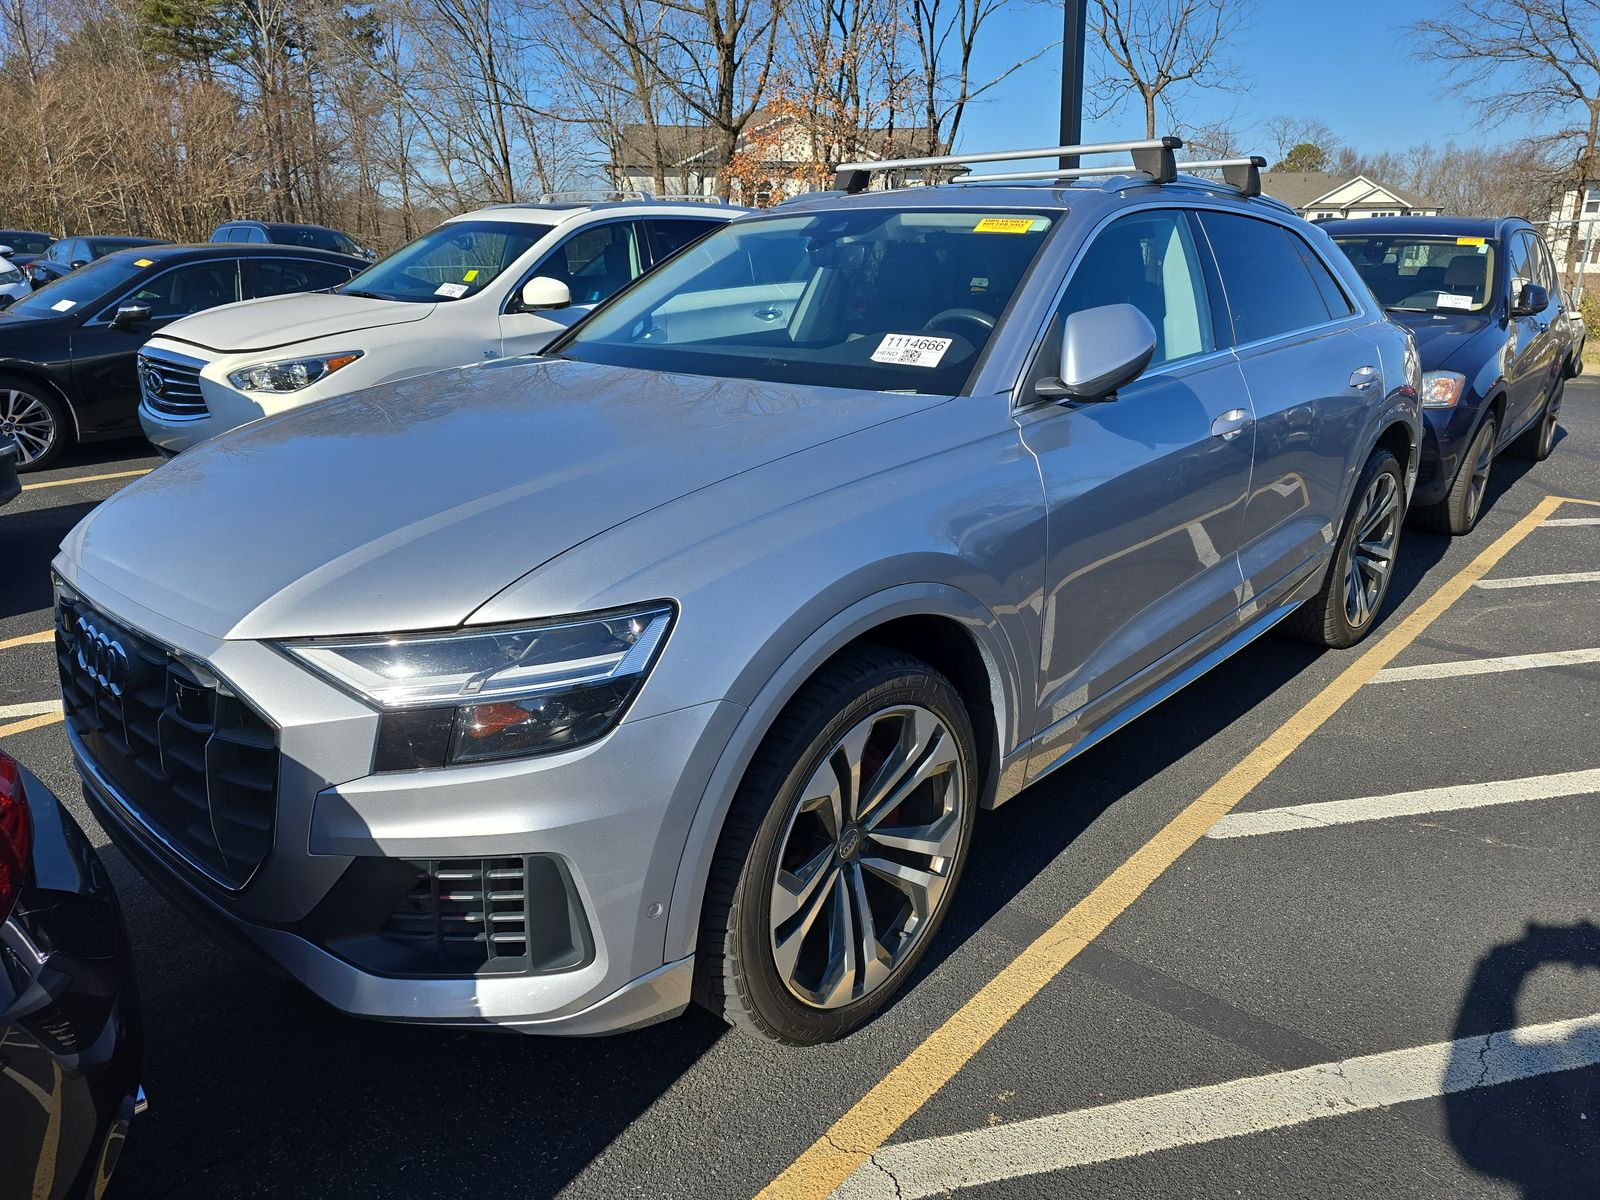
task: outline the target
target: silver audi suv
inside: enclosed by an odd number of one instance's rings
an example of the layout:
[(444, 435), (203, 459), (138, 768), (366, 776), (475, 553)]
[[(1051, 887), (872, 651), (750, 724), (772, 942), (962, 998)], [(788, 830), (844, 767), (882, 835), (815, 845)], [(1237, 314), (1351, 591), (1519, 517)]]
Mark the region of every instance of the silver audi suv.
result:
[[(1059, 154), (1057, 149), (842, 167), (838, 188), (722, 227), (614, 297), (539, 357), (430, 374), (264, 419), (181, 456), (101, 505), (68, 536), (58, 558), (57, 646), (70, 741), (94, 811), (133, 862), (197, 921), (277, 964), (337, 1008), (371, 1018), (573, 1034), (613, 1032), (670, 1017), (696, 999), (748, 1030), (798, 1044), (839, 1037), (881, 1009), (914, 970), (952, 901), (980, 810), (1000, 805), (1276, 624), (1331, 647), (1356, 643), (1379, 619), (1417, 461), (1419, 372), (1414, 351), (1327, 236), (1259, 193), (1255, 159), (1211, 164), (1221, 181), (1180, 173), (1169, 139), (1086, 149), (1132, 154), (1132, 166), (978, 175), (972, 164)], [(883, 169), (923, 174), (926, 186), (873, 190)]]

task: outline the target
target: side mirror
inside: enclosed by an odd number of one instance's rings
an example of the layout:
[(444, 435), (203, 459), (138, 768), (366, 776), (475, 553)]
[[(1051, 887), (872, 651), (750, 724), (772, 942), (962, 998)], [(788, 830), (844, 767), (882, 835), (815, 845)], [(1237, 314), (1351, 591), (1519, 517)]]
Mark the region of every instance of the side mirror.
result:
[(519, 296), (519, 311), (533, 311), (565, 308), (572, 304), (570, 289), (566, 283), (549, 277), (537, 276), (523, 283)]
[(0, 245), (0, 257), (9, 257), (14, 253), (14, 249), (10, 246), (6, 245)]
[(1512, 315), (1517, 316), (1535, 315), (1544, 311), (1549, 305), (1550, 301), (1547, 289), (1537, 283), (1528, 283), (1523, 286), (1513, 306)]
[(1156, 333), (1146, 316), (1129, 304), (1116, 304), (1073, 312), (1066, 319), (1062, 336), (1060, 378), (1040, 380), (1034, 387), (1040, 398), (1063, 401), (1097, 402), (1112, 399), (1116, 391), (1138, 377), (1148, 365), (1156, 349)]
[(148, 322), (152, 317), (152, 310), (149, 305), (133, 304), (124, 304), (117, 308), (110, 322), (110, 328), (126, 328)]
[(89, 260), (77, 259), (79, 260), (73, 260), (70, 264), (71, 269), (77, 269), (87, 265)]

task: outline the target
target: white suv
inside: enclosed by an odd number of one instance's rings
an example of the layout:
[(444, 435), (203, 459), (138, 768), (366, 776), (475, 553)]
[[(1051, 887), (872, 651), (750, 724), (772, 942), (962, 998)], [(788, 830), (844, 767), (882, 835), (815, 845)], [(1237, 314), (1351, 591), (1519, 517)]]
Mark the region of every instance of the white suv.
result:
[(330, 292), (283, 295), (224, 306), (172, 323), (147, 343), (140, 354), (141, 423), (149, 439), (164, 452), (176, 453), (243, 423), (314, 401), (451, 366), (534, 353), (594, 305), (701, 235), (747, 210), (717, 204), (642, 200), (616, 202), (515, 204), (489, 207), (451, 219)]

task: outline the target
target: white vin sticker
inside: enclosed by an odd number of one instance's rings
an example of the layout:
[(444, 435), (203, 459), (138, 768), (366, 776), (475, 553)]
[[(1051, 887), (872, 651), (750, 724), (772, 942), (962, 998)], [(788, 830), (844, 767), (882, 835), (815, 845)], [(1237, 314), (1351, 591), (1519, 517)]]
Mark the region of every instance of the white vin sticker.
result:
[(447, 282), (439, 285), (435, 291), (435, 295), (453, 298), (459, 298), (467, 294), (469, 290), (467, 284)]
[(1474, 300), (1469, 296), (1446, 293), (1439, 293), (1437, 297), (1437, 306), (1445, 308), (1469, 310), (1474, 307)]
[(905, 334), (887, 334), (870, 356), (875, 362), (931, 368), (937, 367), (953, 342), (952, 338)]

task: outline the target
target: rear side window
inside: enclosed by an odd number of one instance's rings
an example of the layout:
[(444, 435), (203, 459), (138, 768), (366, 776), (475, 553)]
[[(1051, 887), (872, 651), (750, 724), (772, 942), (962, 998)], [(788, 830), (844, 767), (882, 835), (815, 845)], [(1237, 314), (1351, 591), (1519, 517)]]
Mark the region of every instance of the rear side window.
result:
[(1057, 354), (1066, 313), (1115, 304), (1130, 304), (1146, 315), (1155, 331), (1157, 343), (1151, 366), (1214, 350), (1215, 342), (1203, 278), (1188, 221), (1180, 210), (1159, 210), (1138, 213), (1116, 220), (1096, 236), (1076, 268), (1053, 326), (1050, 344)]
[(1305, 266), (1319, 292), (1331, 318), (1337, 318), (1351, 315), (1355, 311), (1347, 296), (1325, 264), (1301, 238), (1291, 233), (1288, 239), (1300, 255)]
[(1519, 296), (1524, 285), (1531, 282), (1536, 282), (1532, 253), (1533, 249), (1531, 236), (1525, 233), (1520, 233), (1510, 238), (1510, 255), (1508, 267), (1510, 282), (1510, 293), (1513, 301)]
[(648, 233), (651, 243), (654, 262), (663, 261), (722, 222), (706, 220), (660, 218), (642, 222)]
[(1349, 314), (1347, 301), (1335, 312), (1331, 310), (1304, 257), (1305, 249), (1294, 235), (1276, 224), (1228, 213), (1206, 211), (1198, 214), (1216, 259), (1233, 322), (1236, 343), (1243, 344), (1326, 323), (1334, 317)]
[(298, 260), (259, 259), (245, 261), (245, 292), (247, 299), (327, 289), (347, 282), (354, 273), (348, 268), (330, 264)]
[(1537, 280), (1550, 294), (1552, 300), (1559, 300), (1559, 282), (1549, 250), (1544, 240), (1536, 235), (1528, 235), (1534, 243), (1535, 275)]

